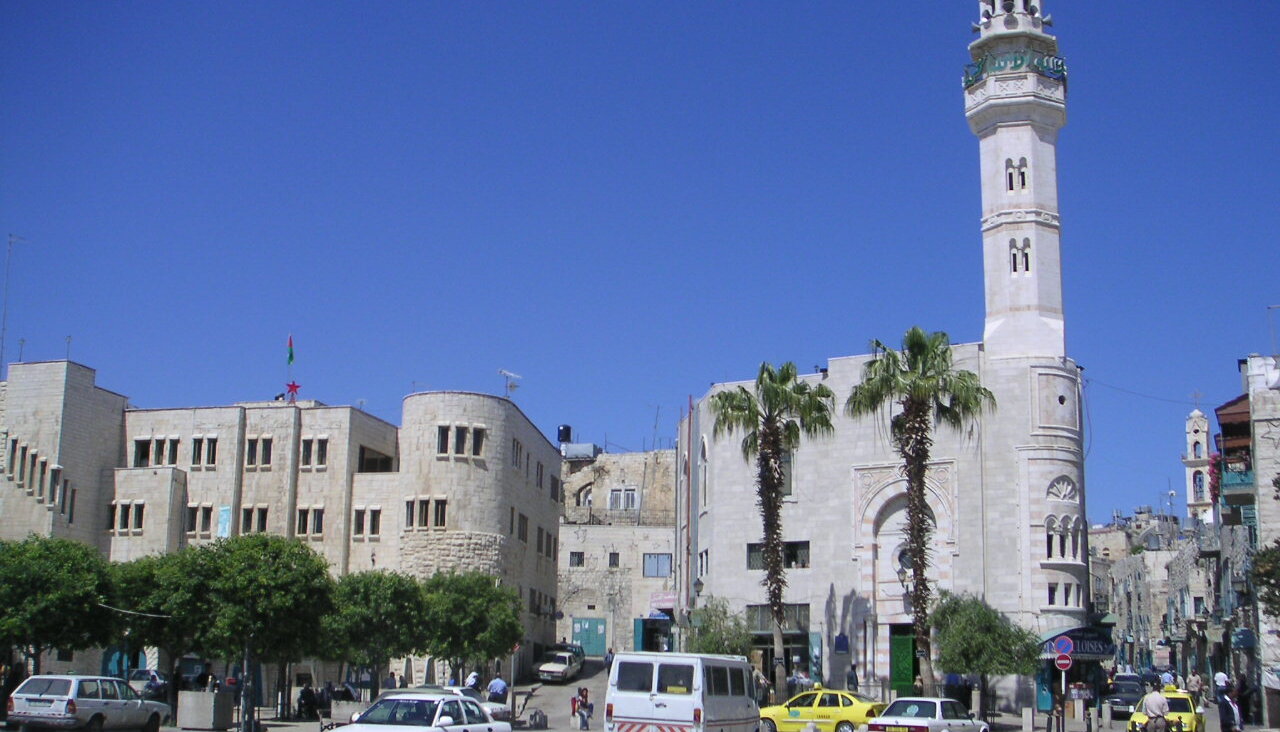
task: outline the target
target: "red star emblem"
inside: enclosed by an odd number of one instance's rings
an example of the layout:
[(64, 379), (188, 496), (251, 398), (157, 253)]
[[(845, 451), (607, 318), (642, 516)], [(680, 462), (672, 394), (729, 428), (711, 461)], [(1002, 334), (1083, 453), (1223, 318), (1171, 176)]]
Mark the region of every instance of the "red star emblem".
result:
[(297, 395), (300, 388), (300, 385), (295, 382), (291, 380), (286, 386), (287, 392), (291, 400), (296, 398)]

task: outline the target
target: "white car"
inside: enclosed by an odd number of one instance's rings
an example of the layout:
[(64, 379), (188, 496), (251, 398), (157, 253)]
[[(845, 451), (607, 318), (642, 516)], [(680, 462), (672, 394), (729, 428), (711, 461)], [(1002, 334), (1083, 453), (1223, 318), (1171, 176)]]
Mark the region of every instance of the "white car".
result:
[(537, 675), (540, 680), (566, 682), (576, 677), (582, 671), (582, 660), (569, 651), (554, 651), (546, 654), (537, 668)]
[(65, 675), (39, 675), (28, 678), (12, 693), (8, 706), (8, 722), (24, 729), (56, 728), (61, 729), (78, 728), (90, 732), (121, 728), (140, 729), (146, 732), (158, 732), (161, 725), (170, 719), (169, 705), (161, 702), (145, 700), (125, 681), (112, 677)]
[(486, 695), (472, 688), (464, 686), (445, 686), (444, 689), (461, 696), (467, 697), (478, 703), (489, 712), (490, 716), (499, 721), (509, 721), (511, 716), (509, 708), (506, 704), (488, 701)]
[(493, 720), (486, 710), (470, 698), (447, 691), (425, 691), (401, 690), (382, 697), (366, 710), (353, 717), (352, 724), (343, 727), (343, 732), (389, 732), (388, 727), (393, 726), (400, 732), (407, 728), (423, 730), (441, 730), (448, 727), (449, 732), (512, 732), (509, 722)]
[(869, 732), (990, 732), (989, 726), (985, 722), (975, 719), (960, 702), (946, 698), (914, 697), (903, 697), (894, 701), (878, 716), (869, 720), (868, 727)]

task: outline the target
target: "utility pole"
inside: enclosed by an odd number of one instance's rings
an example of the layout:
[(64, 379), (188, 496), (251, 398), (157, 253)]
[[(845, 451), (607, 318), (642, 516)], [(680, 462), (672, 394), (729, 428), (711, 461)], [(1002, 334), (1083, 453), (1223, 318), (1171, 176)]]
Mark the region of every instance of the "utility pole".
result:
[(7, 328), (7, 316), (9, 295), (10, 265), (13, 246), (16, 242), (25, 242), (26, 238), (10, 233), (7, 240), (3, 293), (3, 306), (0, 310), (0, 380), (7, 379), (7, 363), (4, 357)]

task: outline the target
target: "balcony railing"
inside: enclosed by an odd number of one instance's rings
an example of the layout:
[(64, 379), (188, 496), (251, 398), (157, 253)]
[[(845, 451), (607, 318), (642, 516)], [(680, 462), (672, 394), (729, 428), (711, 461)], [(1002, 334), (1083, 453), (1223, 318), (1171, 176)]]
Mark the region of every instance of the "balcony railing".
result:
[(1229, 505), (1241, 505), (1253, 502), (1254, 490), (1254, 474), (1252, 470), (1245, 470), (1237, 471), (1227, 470), (1222, 473), (1221, 484), (1221, 490), (1224, 501)]

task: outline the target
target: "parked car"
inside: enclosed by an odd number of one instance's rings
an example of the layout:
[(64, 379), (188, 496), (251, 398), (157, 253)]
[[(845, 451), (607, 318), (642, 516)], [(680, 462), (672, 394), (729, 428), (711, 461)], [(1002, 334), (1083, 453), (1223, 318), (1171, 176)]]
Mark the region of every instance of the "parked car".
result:
[(761, 732), (798, 732), (811, 722), (816, 723), (821, 730), (839, 732), (854, 732), (860, 725), (867, 724), (872, 717), (876, 717), (887, 708), (885, 704), (854, 692), (829, 689), (819, 689), (798, 694), (783, 704), (760, 708)]
[(145, 732), (157, 732), (162, 724), (168, 722), (172, 712), (167, 704), (157, 701), (145, 700), (124, 680), (112, 677), (63, 675), (37, 675), (27, 679), (13, 692), (8, 703), (8, 722), (26, 729), (53, 728), (81, 728), (89, 732), (101, 732), (105, 729), (141, 729)]
[[(1204, 732), (1205, 724), (1202, 707), (1196, 707), (1189, 693), (1185, 691), (1168, 688), (1161, 693), (1168, 700), (1169, 710), (1166, 720), (1169, 732)], [(1128, 732), (1142, 732), (1149, 718), (1141, 711), (1137, 710), (1131, 714), (1127, 728)]]
[(582, 645), (575, 643), (557, 643), (551, 647), (551, 651), (566, 651), (575, 655), (585, 666), (585, 651)]
[(445, 686), (444, 689), (458, 695), (472, 699), (486, 709), (495, 720), (510, 721), (510, 709), (506, 704), (488, 701), (486, 695), (472, 688), (463, 686)]
[(545, 655), (537, 668), (537, 675), (540, 680), (566, 682), (576, 677), (582, 670), (582, 660), (572, 653), (567, 651), (552, 651)]
[(871, 720), (868, 725), (868, 732), (991, 732), (988, 724), (973, 717), (959, 701), (945, 698), (915, 697), (903, 697), (892, 702), (881, 715)]
[(1145, 690), (1140, 681), (1136, 679), (1130, 680), (1116, 681), (1109, 685), (1103, 694), (1102, 703), (1111, 706), (1113, 718), (1124, 719), (1129, 717), (1145, 694)]
[(400, 729), (409, 728), (434, 730), (447, 728), (452, 732), (511, 732), (511, 725), (507, 722), (494, 720), (483, 707), (471, 699), (446, 691), (399, 690), (395, 693), (384, 696), (363, 712), (353, 716), (352, 724), (343, 728), (344, 732), (387, 732), (386, 726), (395, 726)]

